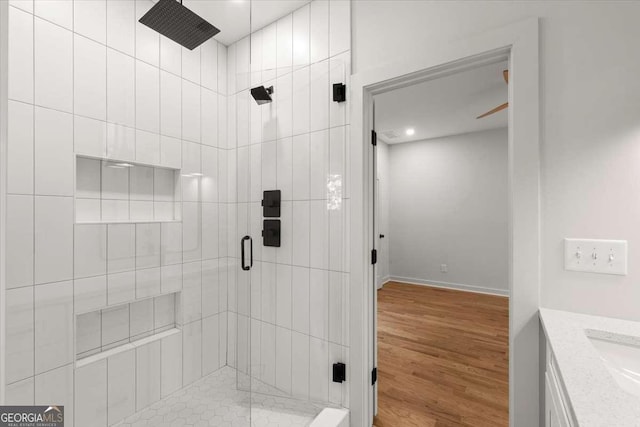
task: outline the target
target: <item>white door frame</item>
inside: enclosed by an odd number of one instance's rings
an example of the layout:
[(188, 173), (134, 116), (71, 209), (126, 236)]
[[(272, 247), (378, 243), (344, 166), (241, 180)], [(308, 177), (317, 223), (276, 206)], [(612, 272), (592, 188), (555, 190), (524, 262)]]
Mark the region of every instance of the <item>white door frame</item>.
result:
[(374, 389), (371, 385), (371, 371), (373, 367), (373, 330), (375, 318), (372, 307), (375, 273), (370, 261), (370, 251), (373, 247), (371, 228), (373, 211), (372, 150), (370, 141), (373, 95), (393, 88), (436, 77), (478, 62), (488, 56), (499, 54), (508, 55), (510, 72), (509, 101), (509, 256), (510, 323), (509, 334), (509, 392), (510, 426), (539, 427), (539, 324), (538, 320), (540, 269), (540, 199), (539, 58), (538, 18), (531, 18), (508, 26), (479, 34), (469, 39), (416, 52), (410, 57), (404, 57), (376, 68), (360, 71), (351, 77), (351, 135), (349, 161), (351, 185), (350, 248), (351, 269), (350, 292), (350, 394), (351, 427), (371, 427), (374, 410)]

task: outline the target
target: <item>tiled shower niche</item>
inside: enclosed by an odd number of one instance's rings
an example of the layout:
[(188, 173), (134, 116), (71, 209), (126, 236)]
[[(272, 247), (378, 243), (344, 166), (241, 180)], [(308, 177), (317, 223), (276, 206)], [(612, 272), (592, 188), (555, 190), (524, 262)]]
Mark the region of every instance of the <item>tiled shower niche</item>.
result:
[(76, 361), (113, 349), (125, 346), (145, 338), (153, 337), (163, 332), (176, 328), (176, 309), (177, 293), (173, 293), (155, 297), (81, 314), (76, 316)]
[(75, 215), (77, 223), (112, 222), (140, 222), (180, 220), (180, 174), (179, 170), (121, 161), (76, 156), (76, 167)]

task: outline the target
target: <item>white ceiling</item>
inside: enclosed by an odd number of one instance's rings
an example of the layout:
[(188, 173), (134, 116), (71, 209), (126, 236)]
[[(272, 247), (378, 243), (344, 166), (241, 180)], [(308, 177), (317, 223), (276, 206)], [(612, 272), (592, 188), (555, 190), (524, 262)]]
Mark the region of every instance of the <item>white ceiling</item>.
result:
[[(388, 92), (375, 96), (375, 120), (378, 137), (390, 144), (435, 138), (498, 128), (506, 127), (508, 122), (507, 111), (504, 110), (482, 119), (475, 119), (481, 114), (507, 101), (508, 95), (507, 85), (503, 79), (503, 70), (507, 68), (507, 61), (472, 69)], [(406, 128), (415, 128), (415, 133), (412, 137), (405, 134)], [(394, 138), (389, 137), (390, 132), (399, 135)]]
[(225, 45), (230, 45), (251, 33), (251, 28), (255, 31), (294, 11), (309, 2), (311, 0), (183, 0), (183, 4), (221, 30), (214, 38)]

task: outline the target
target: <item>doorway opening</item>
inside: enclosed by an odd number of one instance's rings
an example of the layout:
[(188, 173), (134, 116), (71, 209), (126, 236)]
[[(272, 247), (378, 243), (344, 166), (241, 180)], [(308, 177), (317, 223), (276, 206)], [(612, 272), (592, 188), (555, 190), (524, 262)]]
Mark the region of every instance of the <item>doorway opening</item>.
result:
[(509, 425), (509, 254), (510, 250), (508, 97), (509, 69), (508, 53), (503, 53), (425, 80), (411, 82), (374, 95), (373, 172), (374, 179), (372, 232), (375, 248), (373, 313), (375, 317), (373, 336), (377, 394), (375, 427), (423, 426), (427, 425), (504, 426)]

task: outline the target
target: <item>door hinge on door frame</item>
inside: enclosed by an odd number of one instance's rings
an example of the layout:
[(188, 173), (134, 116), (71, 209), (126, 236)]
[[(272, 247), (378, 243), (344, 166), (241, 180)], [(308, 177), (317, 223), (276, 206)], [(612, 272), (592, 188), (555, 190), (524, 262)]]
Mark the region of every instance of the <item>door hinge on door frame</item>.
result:
[(371, 264), (374, 265), (377, 263), (377, 250), (375, 249), (374, 248), (371, 252)]
[(377, 134), (375, 130), (372, 130), (371, 138), (371, 142), (373, 146), (377, 146)]
[(372, 386), (376, 384), (377, 380), (377, 367), (374, 367), (371, 374), (371, 384)]

